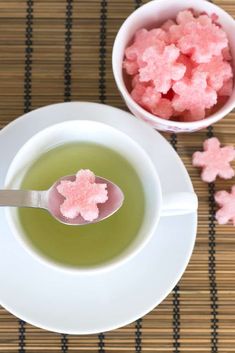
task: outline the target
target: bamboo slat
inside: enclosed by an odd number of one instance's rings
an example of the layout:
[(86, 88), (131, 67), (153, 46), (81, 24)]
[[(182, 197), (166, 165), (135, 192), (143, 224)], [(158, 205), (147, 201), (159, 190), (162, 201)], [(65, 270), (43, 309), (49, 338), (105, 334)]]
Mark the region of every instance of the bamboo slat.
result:
[[(170, 136), (164, 135), (176, 148), (189, 172), (200, 201), (198, 234), (194, 252), (189, 265), (179, 284), (164, 302), (141, 320), (130, 325), (102, 335), (80, 336), (65, 336), (45, 331), (22, 322), (0, 307), (0, 353), (42, 353), (74, 352), (127, 353), (132, 352), (161, 353), (224, 353), (235, 352), (235, 231), (233, 226), (215, 226), (215, 239), (210, 239), (212, 226), (210, 221), (211, 205), (208, 200), (212, 190), (200, 180), (198, 171), (191, 166), (191, 156), (194, 151), (200, 149), (203, 141), (208, 135), (208, 129), (189, 135)], [(69, 100), (83, 100), (104, 103), (125, 109), (126, 108), (116, 88), (111, 69), (111, 61), (112, 45), (117, 31), (124, 19), (138, 6), (148, 1), (132, 0), (0, 0), (0, 129), (27, 110), (53, 103)], [(223, 143), (235, 143), (235, 111), (213, 127), (213, 133), (220, 138)], [(221, 6), (235, 17), (235, 0), (215, 0), (216, 4)], [(216, 181), (215, 190), (229, 188), (235, 181)], [(71, 47), (65, 55), (65, 45), (68, 41), (71, 36)], [(31, 58), (26, 57), (26, 46), (32, 48)], [(71, 33), (66, 32), (65, 25), (72, 22)], [(69, 78), (65, 79), (65, 66), (69, 69)], [(215, 248), (215, 257), (211, 258), (209, 252)], [(215, 277), (211, 278), (210, 273), (215, 267)], [(27, 24), (27, 13), (31, 14)], [(30, 78), (28, 82), (26, 73)]]

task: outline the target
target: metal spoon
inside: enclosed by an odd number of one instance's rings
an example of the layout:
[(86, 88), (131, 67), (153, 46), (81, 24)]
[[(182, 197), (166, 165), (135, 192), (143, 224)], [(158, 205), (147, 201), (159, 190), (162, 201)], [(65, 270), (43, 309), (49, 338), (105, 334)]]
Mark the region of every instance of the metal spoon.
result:
[(80, 215), (74, 219), (68, 219), (63, 216), (60, 211), (60, 206), (63, 202), (64, 198), (57, 190), (57, 186), (61, 180), (67, 180), (74, 181), (76, 177), (75, 175), (63, 177), (54, 183), (50, 189), (44, 191), (24, 190), (0, 190), (0, 206), (21, 207), (39, 208), (47, 210), (52, 216), (60, 222), (64, 224), (71, 225), (83, 225), (91, 223), (96, 223), (105, 219), (109, 217), (115, 213), (122, 205), (124, 200), (124, 195), (121, 189), (117, 185), (106, 179), (96, 176), (96, 183), (106, 183), (109, 198), (106, 202), (102, 204), (98, 204), (99, 210), (99, 217), (91, 222), (85, 221)]

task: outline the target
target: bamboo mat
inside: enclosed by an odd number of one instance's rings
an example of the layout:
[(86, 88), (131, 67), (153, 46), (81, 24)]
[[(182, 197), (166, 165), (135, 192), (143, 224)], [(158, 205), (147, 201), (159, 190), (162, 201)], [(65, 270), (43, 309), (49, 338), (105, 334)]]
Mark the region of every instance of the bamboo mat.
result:
[[(71, 336), (55, 334), (36, 328), (17, 319), (0, 307), (0, 352), (8, 353), (67, 352), (110, 352), (114, 353), (129, 352), (172, 352), (176, 353), (235, 352), (235, 229), (231, 226), (218, 226), (213, 219), (214, 210), (213, 197), (215, 190), (229, 187), (233, 181), (219, 181), (208, 186), (200, 181), (198, 171), (191, 166), (191, 156), (194, 151), (200, 148), (203, 140), (208, 136), (217, 135), (223, 143), (235, 143), (235, 112), (210, 129), (189, 135), (166, 136), (177, 150), (189, 171), (200, 200), (198, 236), (194, 252), (185, 274), (173, 291), (159, 306), (145, 317), (126, 327), (111, 332), (88, 336)], [(114, 82), (111, 69), (111, 57), (112, 45), (116, 32), (123, 21), (134, 9), (142, 4), (142, 0), (82, 0), (0, 0), (0, 127), (3, 127), (22, 113), (51, 103), (74, 100), (85, 100), (105, 103), (125, 109)], [(216, 2), (235, 17), (235, 0), (217, 0)]]

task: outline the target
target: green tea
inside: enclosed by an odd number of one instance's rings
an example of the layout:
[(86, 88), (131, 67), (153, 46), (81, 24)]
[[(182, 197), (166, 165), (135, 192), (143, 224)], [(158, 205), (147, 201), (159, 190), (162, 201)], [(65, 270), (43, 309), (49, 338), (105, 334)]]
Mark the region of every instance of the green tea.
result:
[(42, 190), (47, 189), (57, 180), (62, 176), (74, 174), (80, 169), (90, 169), (97, 175), (102, 176), (114, 182), (123, 190), (125, 197), (124, 204), (118, 212), (104, 221), (94, 224), (82, 226), (72, 226), (64, 225), (53, 219), (51, 215), (44, 210), (24, 208), (19, 209), (19, 216), (21, 224), (28, 239), (33, 246), (45, 256), (61, 264), (77, 267), (84, 267), (98, 265), (106, 262), (123, 252), (134, 239), (140, 228), (143, 220), (144, 215), (145, 201), (143, 187), (139, 178), (135, 170), (129, 162), (118, 153), (101, 145), (82, 143), (72, 143), (59, 146), (51, 150), (40, 156), (28, 170), (21, 184), (21, 189), (29, 189)]

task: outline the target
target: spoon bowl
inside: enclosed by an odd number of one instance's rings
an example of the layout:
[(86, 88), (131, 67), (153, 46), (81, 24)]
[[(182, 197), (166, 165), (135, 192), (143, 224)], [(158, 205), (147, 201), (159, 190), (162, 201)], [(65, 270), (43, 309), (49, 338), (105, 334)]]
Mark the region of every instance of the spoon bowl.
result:
[(51, 214), (55, 218), (60, 222), (65, 224), (74, 225), (86, 225), (92, 223), (96, 223), (101, 221), (111, 216), (120, 209), (123, 203), (124, 199), (124, 195), (121, 189), (117, 185), (106, 179), (101, 177), (97, 176), (95, 182), (98, 183), (103, 183), (107, 184), (108, 200), (104, 203), (98, 205), (99, 210), (99, 214), (98, 218), (90, 222), (83, 219), (80, 215), (73, 219), (69, 219), (65, 217), (61, 214), (60, 207), (64, 200), (64, 197), (58, 192), (57, 187), (59, 183), (63, 180), (67, 180), (74, 181), (76, 177), (74, 175), (70, 175), (62, 178), (57, 181), (52, 186), (46, 193), (45, 197), (46, 199), (47, 209)]
[(61, 180), (68, 180), (73, 181), (77, 178), (75, 175), (70, 175), (61, 178), (53, 184), (51, 188), (45, 191), (27, 190), (0, 190), (0, 206), (25, 207), (41, 208), (47, 210), (55, 219), (64, 224), (69, 225), (85, 225), (99, 222), (113, 215), (122, 206), (124, 199), (124, 195), (121, 189), (117, 185), (106, 179), (98, 176), (96, 176), (96, 183), (107, 183), (108, 199), (105, 203), (98, 204), (99, 212), (98, 218), (90, 222), (83, 219), (80, 215), (74, 219), (70, 219), (63, 216), (60, 210), (60, 206), (64, 201), (64, 197), (57, 191), (57, 187)]

